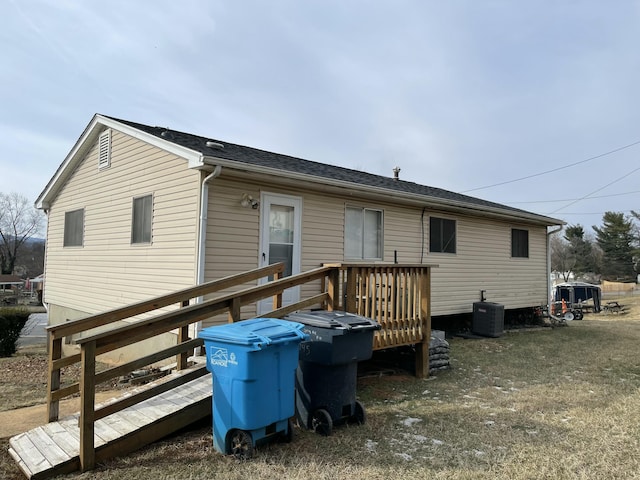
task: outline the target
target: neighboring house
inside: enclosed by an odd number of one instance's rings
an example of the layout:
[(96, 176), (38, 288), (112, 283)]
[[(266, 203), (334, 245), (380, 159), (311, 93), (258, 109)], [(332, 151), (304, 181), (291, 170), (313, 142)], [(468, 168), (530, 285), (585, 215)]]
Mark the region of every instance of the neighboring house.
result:
[[(143, 125), (96, 114), (35, 203), (48, 214), (44, 302), (48, 305), (50, 324), (82, 317), (278, 261), (286, 261), (288, 272), (305, 271), (329, 262), (388, 262), (438, 264), (432, 275), (432, 316), (468, 313), (483, 291), (486, 300), (504, 304), (507, 310), (535, 306), (549, 301), (548, 226), (562, 225), (563, 221), (464, 195), (403, 180), (324, 164), (162, 128)], [(287, 291), (283, 301), (294, 301), (301, 291)], [(263, 307), (256, 305), (242, 311), (248, 317)], [(312, 284), (302, 288), (319, 288)]]

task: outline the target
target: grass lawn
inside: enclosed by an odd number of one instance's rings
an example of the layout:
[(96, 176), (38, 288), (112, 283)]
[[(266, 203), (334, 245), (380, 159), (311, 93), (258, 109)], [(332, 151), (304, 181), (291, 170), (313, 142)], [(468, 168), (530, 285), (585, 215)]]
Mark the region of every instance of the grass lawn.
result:
[[(450, 340), (452, 368), (426, 380), (400, 374), (359, 379), (358, 394), (367, 409), (368, 421), (364, 426), (338, 426), (329, 438), (296, 429), (292, 444), (271, 444), (258, 450), (255, 459), (243, 462), (214, 452), (209, 422), (100, 466), (94, 471), (68, 477), (82, 479), (272, 479), (428, 479), (640, 479), (640, 296), (619, 299), (630, 311), (623, 315), (590, 314), (566, 327), (519, 331), (494, 338), (474, 340), (457, 338)], [(23, 478), (6, 451), (8, 439), (1, 439), (0, 478)], [(17, 395), (21, 387), (13, 385), (10, 390), (0, 382), (0, 405), (6, 405), (7, 396)], [(12, 364), (13, 359), (0, 359), (0, 377)], [(34, 388), (27, 378), (24, 388)]]

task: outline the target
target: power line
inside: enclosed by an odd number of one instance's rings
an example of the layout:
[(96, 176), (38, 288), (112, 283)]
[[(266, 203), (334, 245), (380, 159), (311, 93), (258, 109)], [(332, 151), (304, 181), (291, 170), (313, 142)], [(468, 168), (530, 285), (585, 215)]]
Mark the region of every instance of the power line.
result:
[[(582, 200), (580, 199), (570, 198), (572, 199), (565, 199), (545, 200), (525, 201), (507, 202), (503, 202), (511, 205), (514, 204), (523, 204), (546, 203), (553, 203), (566, 202), (576, 200)], [(595, 196), (589, 196), (589, 199), (597, 199), (628, 195), (640, 193), (640, 190), (636, 190), (636, 191), (614, 194)]]
[[(563, 215), (573, 215), (571, 216), (578, 215), (603, 215), (607, 212), (564, 212)], [(617, 210), (612, 210), (610, 211), (615, 211), (619, 213), (630, 213), (633, 211), (631, 210), (621, 210), (623, 211)], [(550, 215), (550, 213), (546, 213), (543, 215)]]
[(623, 150), (634, 146), (640, 144), (640, 140), (639, 140), (632, 143), (615, 149), (586, 159), (553, 169), (539, 173), (511, 180), (463, 191), (459, 193), (467, 193), (503, 185), (512, 183), (537, 177), (562, 170), (568, 168), (591, 161)]
[(607, 184), (580, 198), (575, 200), (570, 203), (551, 212), (552, 215), (563, 209), (575, 204), (576, 203), (590, 197), (592, 195), (620, 181), (634, 173), (640, 169), (640, 167), (637, 167), (630, 172)]

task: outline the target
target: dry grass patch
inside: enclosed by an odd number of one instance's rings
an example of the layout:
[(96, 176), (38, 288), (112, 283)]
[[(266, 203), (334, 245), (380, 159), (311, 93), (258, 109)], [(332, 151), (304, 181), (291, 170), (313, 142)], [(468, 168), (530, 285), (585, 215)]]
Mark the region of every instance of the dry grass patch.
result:
[[(331, 437), (322, 437), (297, 429), (292, 444), (273, 444), (259, 449), (255, 458), (243, 463), (216, 453), (211, 444), (211, 427), (209, 422), (123, 458), (112, 460), (95, 471), (72, 477), (82, 479), (232, 479), (259, 478), (355, 480), (400, 478), (413, 479), (563, 479), (640, 478), (640, 426), (636, 420), (640, 409), (640, 307), (634, 302), (626, 315), (591, 314), (567, 327), (508, 333), (497, 339), (466, 340), (457, 338), (450, 341), (453, 368), (425, 381), (404, 375), (360, 378), (358, 393), (368, 412), (367, 425), (337, 427)], [(13, 474), (2, 461), (0, 465), (0, 477)], [(631, 304), (625, 297), (620, 303)]]

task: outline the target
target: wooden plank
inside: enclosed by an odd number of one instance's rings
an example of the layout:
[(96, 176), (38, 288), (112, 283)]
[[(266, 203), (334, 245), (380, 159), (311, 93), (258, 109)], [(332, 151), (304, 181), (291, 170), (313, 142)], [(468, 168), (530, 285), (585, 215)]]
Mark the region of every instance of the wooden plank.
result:
[(171, 356), (176, 355), (184, 350), (189, 350), (205, 344), (202, 339), (193, 339), (165, 349), (118, 366), (108, 369), (96, 374), (96, 384), (102, 383), (109, 380), (126, 374), (132, 371), (157, 362)]
[[(78, 382), (67, 386), (53, 391), (49, 391), (49, 397), (57, 403), (59, 400), (75, 394), (80, 391), (80, 383)], [(56, 415), (56, 418), (54, 419), (49, 418), (49, 421), (54, 421), (58, 419)]]
[(328, 298), (328, 292), (322, 293), (301, 301), (295, 303), (261, 315), (256, 318), (281, 318), (290, 313), (312, 306), (316, 304), (320, 304)]
[(92, 329), (101, 326), (184, 301), (193, 298), (223, 290), (227, 288), (249, 282), (284, 270), (284, 263), (278, 263), (209, 282), (175, 292), (171, 294), (119, 308), (83, 319), (47, 327), (47, 329), (55, 339)]
[(79, 446), (80, 442), (80, 430), (78, 425), (79, 423), (79, 415), (74, 415), (59, 421), (60, 426), (63, 427), (70, 436), (76, 439)]
[(161, 393), (169, 390), (194, 379), (209, 374), (205, 366), (200, 366), (174, 377), (169, 380), (156, 384), (149, 388), (126, 397), (122, 397), (117, 401), (103, 407), (95, 412), (95, 418), (100, 419), (117, 411), (122, 410)]
[(10, 445), (23, 461), (32, 475), (51, 469), (53, 466), (36, 446), (32, 441), (27, 432), (11, 438), (10, 441)]
[(47, 398), (47, 413), (48, 421), (52, 422), (58, 419), (59, 415), (59, 402), (55, 399), (53, 397), (52, 393), (60, 388), (61, 373), (58, 367), (54, 367), (54, 363), (62, 357), (62, 339), (54, 339), (53, 336), (49, 335), (49, 360), (48, 369), (49, 373), (48, 377)]
[[(124, 432), (128, 430), (133, 433), (140, 428), (144, 427), (149, 424), (150, 420), (148, 417), (139, 415), (134, 411), (124, 411), (115, 413), (107, 417), (114, 427)], [(99, 421), (105, 421), (105, 419)]]
[(92, 470), (95, 466), (94, 433), (95, 409), (95, 385), (96, 341), (82, 344), (81, 355), (82, 359), (81, 382), (81, 401), (80, 424), (80, 462), (82, 471)]
[(119, 431), (113, 428), (108, 422), (102, 421), (97, 421), (94, 423), (95, 439), (94, 444), (94, 448), (97, 448), (102, 445), (108, 443), (117, 439), (123, 435)]
[(53, 422), (42, 426), (42, 429), (51, 437), (55, 439), (55, 443), (71, 458), (79, 456), (79, 438), (72, 435), (58, 422)]
[(13, 448), (9, 447), (8, 451), (10, 455), (18, 465), (20, 469), (25, 475), (29, 479), (33, 477), (33, 472), (29, 468), (29, 466), (25, 463), (17, 452)]
[(237, 322), (241, 320), (241, 308), (240, 297), (235, 297), (237, 298), (232, 299), (228, 314), (228, 323), (232, 323)]
[(299, 285), (321, 278), (330, 269), (322, 267), (316, 269), (291, 276), (265, 284), (249, 288), (175, 311), (123, 326), (118, 328), (79, 339), (77, 343), (81, 344), (91, 341), (96, 341), (98, 354), (135, 343), (150, 337), (197, 321), (206, 319), (215, 314), (224, 312), (231, 306), (231, 302), (238, 298), (242, 306), (276, 294), (284, 289)]
[(42, 427), (38, 427), (29, 431), (28, 434), (29, 438), (37, 449), (43, 454), (49, 463), (53, 466), (65, 463), (67, 461), (72, 459), (72, 457), (68, 455), (66, 451), (57, 445), (53, 438)]
[[(143, 439), (160, 438), (211, 413), (211, 376), (204, 376), (192, 380), (174, 389), (98, 421), (94, 425), (96, 459), (104, 459), (107, 452), (124, 451), (132, 451), (148, 443)], [(15, 452), (15, 458), (21, 468), (28, 476), (34, 473), (47, 476), (77, 470), (82, 463), (79, 459), (81, 449), (80, 442), (81, 433), (77, 425), (78, 416), (74, 415), (58, 422), (48, 424), (30, 432), (31, 438), (25, 434), (11, 440), (12, 447)]]
[(127, 454), (164, 437), (211, 414), (211, 403), (206, 398), (184, 409), (180, 410), (175, 413), (156, 422), (152, 423), (140, 428), (130, 435), (102, 447), (97, 450), (96, 455), (98, 461), (102, 461), (117, 456)]

